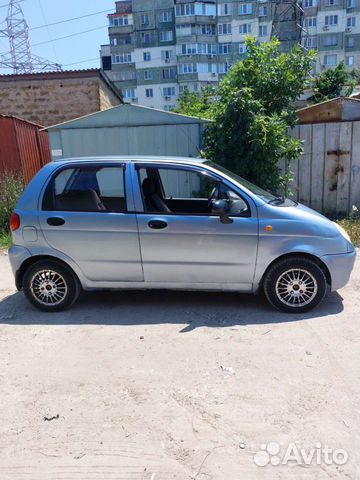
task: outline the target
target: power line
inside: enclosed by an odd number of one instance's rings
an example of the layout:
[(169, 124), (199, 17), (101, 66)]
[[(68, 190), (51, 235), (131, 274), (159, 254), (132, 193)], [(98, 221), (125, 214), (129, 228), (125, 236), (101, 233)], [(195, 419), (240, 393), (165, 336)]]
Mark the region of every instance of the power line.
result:
[[(0, 8), (8, 8), (9, 6), (8, 2), (7, 4), (0, 5)], [(18, 3), (20, 3), (24, 1), (25, 0), (18, 0)]]
[[(53, 52), (57, 61), (59, 62), (58, 56), (57, 53), (53, 40), (52, 36), (48, 27), (46, 27), (47, 32), (49, 39), (51, 43)], [(45, 21), (45, 25), (47, 22), (45, 14), (45, 13), (42, 2), (43, 1), (39, 0), (38, 1), (43, 19)]]
[[(34, 44), (32, 44), (32, 47), (34, 47), (46, 44), (65, 39), (84, 34), (95, 31), (100, 30), (104, 28), (107, 28), (107, 25), (103, 25), (103, 26), (98, 27), (79, 32), (74, 33), (69, 35), (64, 36), (55, 38), (51, 40), (41, 42)], [(8, 52), (4, 52), (4, 54), (10, 53)]]
[(65, 67), (69, 66), (76, 65), (89, 62), (92, 61), (99, 60), (99, 57), (95, 57), (95, 58), (88, 59), (77, 62), (75, 62), (63, 65)]
[(108, 9), (110, 10), (105, 10), (92, 13), (84, 15), (63, 20), (48, 24), (44, 25), (42, 25), (30, 28), (30, 30), (33, 30), (40, 29), (61, 24), (89, 17), (113, 11), (113, 9)]
[[(52, 40), (53, 42), (69, 38), (87, 33), (105, 28), (107, 26), (100, 26), (102, 27), (98, 27), (91, 29), (79, 32), (61, 37), (55, 38)], [(50, 41), (43, 41), (45, 42), (41, 42), (34, 44), (32, 44), (32, 47), (34, 47), (46, 44), (52, 42)]]

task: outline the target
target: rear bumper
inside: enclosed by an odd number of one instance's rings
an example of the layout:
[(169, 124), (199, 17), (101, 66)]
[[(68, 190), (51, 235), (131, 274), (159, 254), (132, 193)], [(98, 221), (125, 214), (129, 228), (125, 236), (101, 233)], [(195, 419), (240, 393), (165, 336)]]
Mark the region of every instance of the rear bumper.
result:
[(326, 255), (321, 257), (321, 259), (327, 266), (329, 270), (331, 278), (331, 290), (333, 291), (341, 288), (345, 286), (349, 280), (351, 273), (353, 269), (356, 257), (356, 250), (353, 250), (352, 252), (344, 254)]
[(30, 251), (26, 248), (22, 246), (14, 245), (9, 250), (8, 255), (10, 263), (15, 279), (16, 286), (18, 290), (21, 289), (21, 285), (19, 283), (19, 276), (20, 268), (23, 263), (27, 258), (31, 257)]

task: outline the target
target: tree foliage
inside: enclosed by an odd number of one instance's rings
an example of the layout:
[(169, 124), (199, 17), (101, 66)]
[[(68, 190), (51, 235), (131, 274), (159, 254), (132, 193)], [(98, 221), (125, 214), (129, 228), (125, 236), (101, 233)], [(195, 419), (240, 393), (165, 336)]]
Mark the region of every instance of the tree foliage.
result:
[(213, 102), (214, 89), (211, 87), (206, 87), (199, 93), (195, 92), (191, 92), (186, 89), (179, 99), (179, 103), (177, 107), (171, 110), (176, 113), (182, 113), (188, 115), (199, 118), (211, 119), (211, 113), (210, 108)]
[[(288, 129), (296, 124), (296, 115), (292, 104), (303, 92), (308, 82), (314, 56), (312, 52), (304, 53), (300, 46), (296, 46), (288, 53), (281, 52), (280, 43), (276, 40), (266, 43), (258, 44), (254, 38), (247, 38), (247, 57), (233, 66), (213, 94), (213, 102), (209, 101), (202, 115), (213, 120), (206, 130), (204, 141), (204, 155), (264, 188), (275, 192), (284, 191), (289, 180), (289, 173), (282, 175), (279, 168), (280, 161), (284, 159), (288, 165), (291, 160), (301, 157), (301, 142), (290, 137)], [(184, 114), (190, 111), (181, 107), (177, 110)], [(203, 101), (201, 94), (194, 103)]]
[(343, 61), (334, 68), (330, 68), (315, 77), (313, 86), (314, 90), (314, 94), (311, 100), (314, 103), (318, 103), (329, 99), (338, 97), (342, 95), (349, 96), (354, 89), (356, 81), (354, 78), (354, 72), (349, 72)]

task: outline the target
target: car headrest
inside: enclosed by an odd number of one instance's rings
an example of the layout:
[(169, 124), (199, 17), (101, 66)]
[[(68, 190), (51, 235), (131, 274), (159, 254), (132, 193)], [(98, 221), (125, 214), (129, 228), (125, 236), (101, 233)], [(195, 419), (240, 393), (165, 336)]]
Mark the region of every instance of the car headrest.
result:
[(97, 193), (93, 190), (84, 190), (82, 191), (78, 190), (76, 191), (72, 191), (65, 194), (59, 195), (56, 196), (56, 209), (60, 210), (69, 211), (86, 211), (90, 212), (99, 211), (105, 210)]

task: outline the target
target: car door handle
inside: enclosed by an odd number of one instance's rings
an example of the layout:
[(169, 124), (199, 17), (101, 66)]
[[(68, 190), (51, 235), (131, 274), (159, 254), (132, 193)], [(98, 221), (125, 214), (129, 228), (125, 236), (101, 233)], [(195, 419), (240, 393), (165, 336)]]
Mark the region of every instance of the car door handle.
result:
[(166, 228), (168, 224), (165, 221), (161, 220), (151, 220), (148, 222), (148, 226), (153, 229), (161, 229)]
[(65, 220), (63, 218), (59, 217), (51, 217), (47, 219), (47, 224), (53, 226), (60, 226), (64, 224), (65, 224)]

